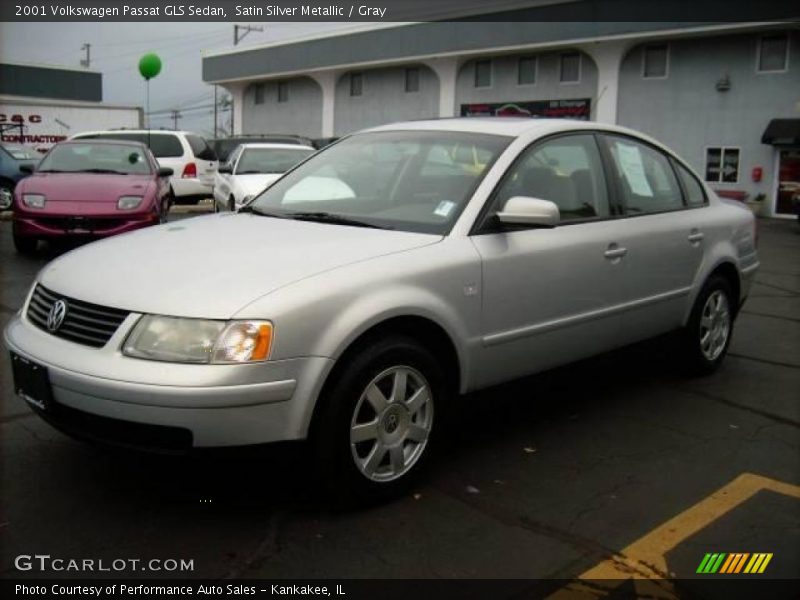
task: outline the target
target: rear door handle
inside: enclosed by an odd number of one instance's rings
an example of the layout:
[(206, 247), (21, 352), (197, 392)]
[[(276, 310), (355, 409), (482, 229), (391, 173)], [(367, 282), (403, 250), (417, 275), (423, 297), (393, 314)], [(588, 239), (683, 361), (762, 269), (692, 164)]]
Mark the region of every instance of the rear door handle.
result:
[(618, 246), (616, 243), (612, 243), (604, 253), (605, 258), (612, 260), (621, 258), (627, 254), (627, 248)]
[(688, 237), (689, 243), (696, 244), (700, 242), (704, 239), (704, 234), (698, 230), (694, 229), (690, 233)]

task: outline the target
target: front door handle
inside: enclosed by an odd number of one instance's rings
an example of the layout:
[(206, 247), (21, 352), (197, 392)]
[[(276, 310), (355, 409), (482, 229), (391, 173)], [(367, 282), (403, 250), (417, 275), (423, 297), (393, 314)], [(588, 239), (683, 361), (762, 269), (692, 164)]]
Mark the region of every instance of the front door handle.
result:
[(689, 242), (693, 244), (697, 244), (704, 239), (704, 234), (697, 229), (693, 229), (688, 236)]
[(604, 254), (605, 258), (612, 260), (619, 259), (627, 254), (627, 248), (618, 246), (616, 243), (611, 243), (608, 247)]

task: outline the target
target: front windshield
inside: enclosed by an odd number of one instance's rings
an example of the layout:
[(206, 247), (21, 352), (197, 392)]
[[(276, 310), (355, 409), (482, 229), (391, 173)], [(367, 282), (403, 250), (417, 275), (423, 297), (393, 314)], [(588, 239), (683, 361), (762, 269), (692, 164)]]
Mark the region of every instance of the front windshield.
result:
[(3, 149), (7, 151), (14, 159), (22, 161), (27, 160), (37, 160), (42, 156), (34, 150), (23, 146), (13, 145), (3, 145)]
[(141, 148), (136, 145), (80, 142), (82, 143), (65, 143), (54, 146), (41, 162), (38, 169), (39, 172), (69, 172), (108, 173), (130, 175), (151, 173), (151, 167)]
[(245, 148), (242, 153), (237, 165), (236, 174), (272, 174), (285, 172), (315, 151), (311, 149), (299, 148)]
[(509, 137), (484, 134), (432, 131), (369, 132), (349, 137), (323, 150), (275, 183), (254, 200), (250, 207), (253, 212), (300, 218), (318, 215), (338, 217), (378, 227), (427, 233), (446, 234), (470, 199), (474, 191), (495, 160), (511, 141)]

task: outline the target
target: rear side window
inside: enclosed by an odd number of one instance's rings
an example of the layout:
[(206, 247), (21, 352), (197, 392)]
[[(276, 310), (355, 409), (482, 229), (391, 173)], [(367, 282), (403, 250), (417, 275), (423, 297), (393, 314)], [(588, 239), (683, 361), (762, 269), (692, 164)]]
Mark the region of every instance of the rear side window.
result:
[(183, 147), (178, 137), (172, 134), (154, 133), (142, 133), (114, 132), (112, 133), (107, 133), (79, 136), (79, 139), (110, 139), (128, 141), (137, 141), (149, 146), (153, 154), (156, 158), (179, 157), (183, 156)]
[(706, 205), (707, 201), (706, 196), (702, 186), (699, 182), (696, 177), (691, 174), (687, 169), (678, 163), (673, 162), (677, 171), (685, 192), (687, 204), (693, 207)]
[(212, 161), (217, 159), (216, 153), (214, 151), (202, 137), (195, 135), (186, 135), (186, 138), (190, 146), (195, 157), (199, 159)]
[(606, 141), (613, 163), (618, 188), (626, 214), (634, 215), (661, 212), (683, 208), (682, 193), (668, 158), (660, 152), (646, 145), (627, 138), (606, 136)]

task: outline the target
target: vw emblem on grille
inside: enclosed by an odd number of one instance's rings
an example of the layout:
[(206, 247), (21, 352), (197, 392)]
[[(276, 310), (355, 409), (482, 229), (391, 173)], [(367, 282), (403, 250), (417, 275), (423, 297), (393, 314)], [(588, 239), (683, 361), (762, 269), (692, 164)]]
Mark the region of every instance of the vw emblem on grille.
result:
[(63, 300), (59, 300), (54, 303), (49, 312), (47, 320), (47, 327), (49, 331), (56, 332), (62, 325), (67, 313), (67, 303)]

